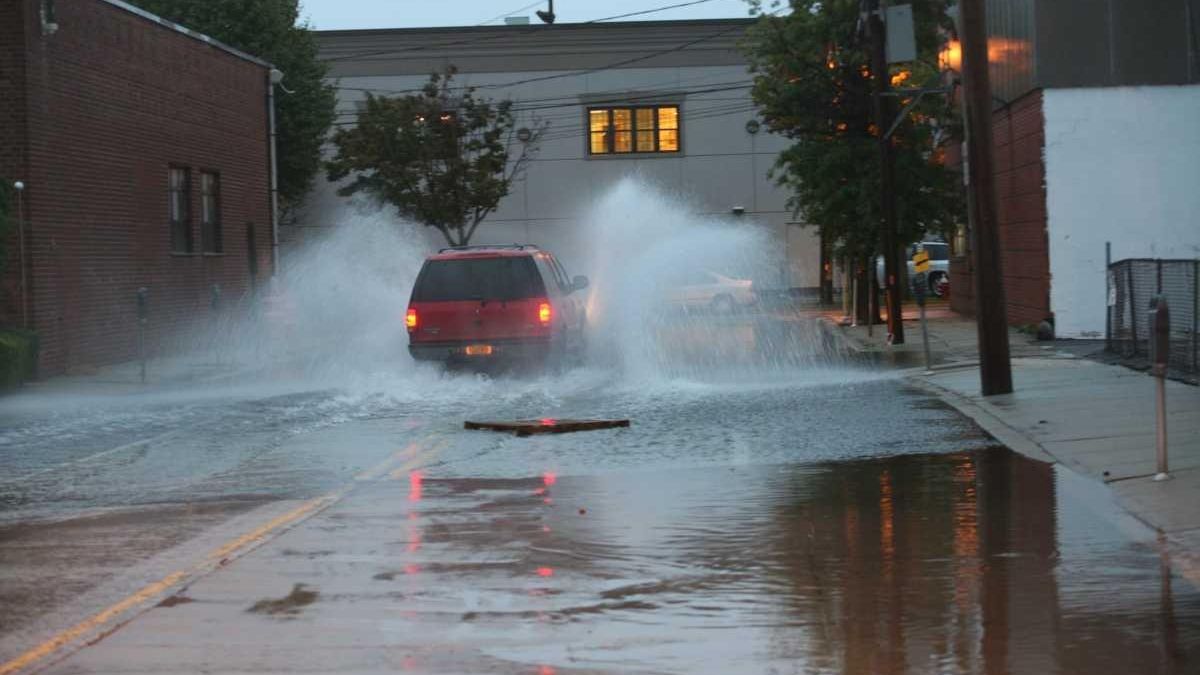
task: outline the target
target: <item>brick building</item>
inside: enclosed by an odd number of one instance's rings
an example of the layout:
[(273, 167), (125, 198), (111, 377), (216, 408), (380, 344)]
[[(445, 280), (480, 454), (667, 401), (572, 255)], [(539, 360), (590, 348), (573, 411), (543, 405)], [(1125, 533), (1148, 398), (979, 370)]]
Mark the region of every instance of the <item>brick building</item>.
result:
[(131, 359), (136, 355), (137, 289), (148, 288), (150, 344), (211, 318), (210, 293), (219, 284), (224, 299), (241, 297), (271, 271), (271, 225), (268, 93), (270, 64), (116, 0), (6, 0), (0, 3), (0, 180), (24, 182), (22, 232), (10, 232), (7, 265), (0, 294), (0, 326), (26, 326), (40, 335), (40, 375)]
[[(1106, 313), (1105, 246), (1111, 244), (1113, 258), (1200, 258), (1200, 74), (1200, 0), (1110, 0), (1104, 4), (1083, 0), (988, 0), (987, 9), (989, 65), (994, 94), (999, 100), (993, 119), (1000, 242), (1008, 316), (1011, 324), (1031, 324), (1053, 316), (1057, 334), (1064, 337), (1103, 337)], [(961, 257), (951, 264), (952, 304), (957, 311), (972, 313), (974, 304), (970, 257)]]

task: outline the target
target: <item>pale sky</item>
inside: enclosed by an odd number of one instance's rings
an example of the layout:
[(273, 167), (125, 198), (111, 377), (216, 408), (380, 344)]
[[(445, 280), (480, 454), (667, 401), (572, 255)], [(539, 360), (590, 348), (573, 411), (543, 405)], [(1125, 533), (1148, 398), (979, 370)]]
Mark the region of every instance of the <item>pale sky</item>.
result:
[[(503, 25), (503, 16), (511, 14), (529, 16), (532, 22), (539, 22), (533, 13), (538, 9), (545, 9), (548, 1), (518, 0), (301, 0), (302, 12), (316, 30), (456, 26), (484, 24)], [(554, 0), (557, 23), (575, 23), (679, 4), (689, 0)], [(629, 18), (624, 20), (653, 20), (719, 18), (744, 18), (748, 16), (747, 0), (705, 0), (694, 5)]]

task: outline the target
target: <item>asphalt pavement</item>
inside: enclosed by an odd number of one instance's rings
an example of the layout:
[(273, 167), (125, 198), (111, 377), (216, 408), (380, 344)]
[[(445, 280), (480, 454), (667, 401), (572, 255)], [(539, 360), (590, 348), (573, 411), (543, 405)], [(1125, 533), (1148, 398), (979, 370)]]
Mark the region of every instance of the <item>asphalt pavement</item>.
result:
[[(364, 368), (281, 369), (265, 375), (91, 395), (85, 385), (5, 400), (0, 458), (12, 478), (0, 484), (0, 600), (10, 615), (0, 625), (0, 672), (210, 672), (653, 673), (807, 672), (1116, 673), (1153, 663), (1151, 672), (1188, 673), (1200, 662), (1200, 592), (1176, 571), (1156, 532), (1128, 515), (1108, 490), (1062, 467), (1014, 454), (945, 402), (878, 364), (839, 353), (808, 318), (747, 316), (704, 322), (667, 328), (621, 363), (601, 359), (562, 375), (491, 378), (414, 368), (402, 358)], [(530, 438), (461, 429), (464, 419), (625, 417), (629, 428)]]

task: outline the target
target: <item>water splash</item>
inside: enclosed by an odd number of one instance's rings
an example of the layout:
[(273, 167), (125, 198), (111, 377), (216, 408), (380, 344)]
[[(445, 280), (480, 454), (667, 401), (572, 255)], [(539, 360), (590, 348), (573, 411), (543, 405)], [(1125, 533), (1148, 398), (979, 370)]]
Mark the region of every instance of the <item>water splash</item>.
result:
[[(644, 181), (629, 176), (589, 209), (581, 229), (593, 282), (589, 304), (590, 362), (616, 368), (623, 377), (640, 383), (681, 379), (700, 382), (757, 381), (802, 369), (822, 368), (831, 365), (829, 348), (816, 322), (798, 320), (790, 305), (776, 303), (764, 290), (781, 290), (772, 281), (781, 267), (780, 246), (761, 224), (735, 217), (723, 217), (695, 213), (696, 200), (647, 187)], [(753, 294), (712, 286), (712, 274), (755, 282)]]

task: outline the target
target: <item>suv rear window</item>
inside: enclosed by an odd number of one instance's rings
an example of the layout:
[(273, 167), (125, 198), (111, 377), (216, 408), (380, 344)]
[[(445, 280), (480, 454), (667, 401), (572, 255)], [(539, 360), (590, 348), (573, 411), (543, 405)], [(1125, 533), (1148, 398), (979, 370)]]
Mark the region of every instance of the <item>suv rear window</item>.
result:
[(412, 300), (416, 302), (428, 302), (474, 300), (515, 300), (546, 296), (545, 287), (532, 259), (526, 255), (513, 257), (473, 258), (427, 261), (415, 284)]
[(942, 261), (949, 260), (949, 248), (947, 244), (938, 244), (928, 243), (923, 246), (928, 253), (931, 260), (938, 261)]

